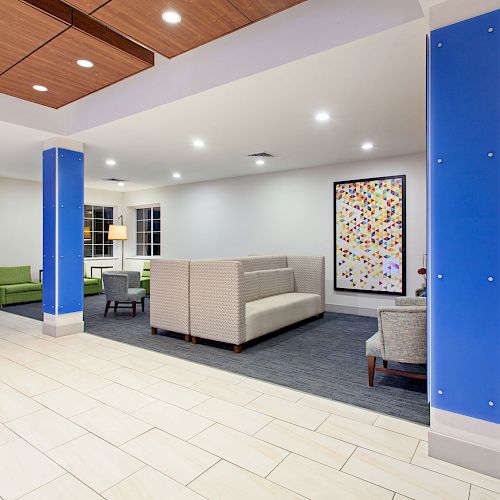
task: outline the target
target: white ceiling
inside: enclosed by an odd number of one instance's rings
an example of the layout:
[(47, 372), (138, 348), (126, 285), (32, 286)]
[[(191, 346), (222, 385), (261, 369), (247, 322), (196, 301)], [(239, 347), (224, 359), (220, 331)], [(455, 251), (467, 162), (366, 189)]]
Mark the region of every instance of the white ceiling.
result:
[[(149, 111), (132, 116), (71, 136), (86, 143), (86, 168), (88, 183), (95, 187), (106, 187), (100, 179), (110, 176), (123, 178), (129, 181), (153, 186), (237, 176), (264, 171), (275, 171), (425, 151), (425, 22), (415, 21), (386, 32), (285, 65)], [(257, 167), (247, 154), (266, 151), (279, 155), (274, 159), (268, 160), (265, 167)], [(329, 123), (316, 123), (314, 113), (325, 109), (332, 114)], [(369, 152), (361, 151), (360, 144), (366, 141), (374, 141), (375, 149)], [(200, 151), (191, 145), (194, 138), (206, 140), (206, 147)], [(107, 157), (114, 157), (119, 164), (111, 169), (104, 166)], [(180, 172), (183, 178), (179, 181), (172, 179), (172, 172)]]
[[(86, 182), (89, 187), (125, 190), (312, 166), (414, 153), (425, 150), (425, 38), (427, 25), (423, 18), (362, 39), (170, 103), (74, 134), (70, 137), (85, 142), (86, 164)], [(54, 134), (0, 122), (0, 176), (41, 180), (40, 143)], [(245, 155), (266, 150), (279, 156), (260, 168)], [(331, 122), (318, 124), (314, 119), (314, 113), (323, 110), (331, 112)], [(123, 178), (129, 181), (124, 189), (101, 179), (109, 177)], [(190, 144), (195, 137), (206, 141), (206, 148), (198, 150)], [(361, 151), (360, 144), (365, 141), (375, 142), (375, 149), (369, 152)], [(111, 169), (105, 165), (105, 158), (117, 159), (118, 165)], [(172, 179), (172, 172), (181, 172), (181, 180)]]

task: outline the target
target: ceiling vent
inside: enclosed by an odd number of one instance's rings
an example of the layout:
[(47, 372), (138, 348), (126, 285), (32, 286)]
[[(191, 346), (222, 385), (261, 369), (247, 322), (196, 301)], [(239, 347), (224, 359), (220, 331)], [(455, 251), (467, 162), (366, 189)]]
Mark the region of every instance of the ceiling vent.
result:
[(119, 182), (127, 182), (127, 181), (123, 179), (111, 178), (107, 178), (103, 179), (104, 181)]
[(259, 152), (261, 153), (257, 153), (249, 154), (248, 157), (252, 157), (269, 158), (273, 158), (278, 156), (267, 152)]

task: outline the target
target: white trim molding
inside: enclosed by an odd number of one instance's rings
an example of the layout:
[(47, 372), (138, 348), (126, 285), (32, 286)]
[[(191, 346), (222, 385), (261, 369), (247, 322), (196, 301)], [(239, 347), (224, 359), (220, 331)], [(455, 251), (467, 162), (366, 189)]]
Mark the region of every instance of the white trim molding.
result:
[(461, 466), (500, 479), (500, 425), (493, 422), (486, 421), (434, 408), (431, 408), (431, 429), (429, 433), (429, 456)]

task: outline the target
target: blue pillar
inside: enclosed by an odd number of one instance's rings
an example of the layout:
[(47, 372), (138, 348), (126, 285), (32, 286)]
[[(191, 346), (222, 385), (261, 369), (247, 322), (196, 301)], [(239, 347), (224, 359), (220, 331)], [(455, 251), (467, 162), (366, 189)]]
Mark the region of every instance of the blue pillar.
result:
[(429, 298), (431, 431), (429, 435), (429, 455), (500, 478), (500, 160), (500, 9), (432, 31), (430, 41), (430, 151), (428, 157), (429, 195)]
[(82, 144), (64, 139), (55, 139), (46, 143), (43, 153), (43, 305), (44, 318), (43, 333), (53, 336), (59, 336), (83, 332), (83, 218), (84, 196), (84, 158)]

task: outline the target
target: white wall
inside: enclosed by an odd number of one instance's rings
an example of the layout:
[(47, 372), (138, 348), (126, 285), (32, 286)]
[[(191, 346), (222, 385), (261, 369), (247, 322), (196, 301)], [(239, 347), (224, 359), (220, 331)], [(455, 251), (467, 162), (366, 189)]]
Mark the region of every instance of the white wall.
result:
[[(38, 270), (42, 268), (42, 182), (37, 182), (5, 178), (0, 178), (0, 266), (7, 266), (30, 265), (32, 269), (32, 277), (38, 281)], [(122, 208), (122, 193), (90, 189), (85, 189), (85, 203), (92, 204), (110, 204), (117, 207), (116, 216), (120, 215)], [(120, 243), (115, 243), (114, 259), (87, 259), (87, 270), (90, 275), (90, 265), (112, 265), (119, 269), (121, 265), (121, 247)], [(96, 275), (99, 275), (99, 271), (95, 270)]]
[[(421, 267), (425, 246), (425, 215), (426, 195), (425, 156), (420, 154), (369, 161), (234, 178), (126, 193), (123, 200), (127, 215), (126, 224), (133, 224), (134, 211), (129, 207), (159, 203), (162, 209), (162, 258), (203, 258), (257, 254), (306, 254), (326, 256), (326, 300), (331, 309), (356, 313), (373, 314), (376, 306), (393, 303), (393, 298), (367, 294), (333, 291), (333, 181), (401, 174), (407, 175), (407, 293), (411, 294), (422, 284), (416, 270)], [(135, 239), (131, 230), (131, 237), (126, 245), (126, 256), (135, 255)], [(143, 261), (128, 259), (126, 267), (139, 270)]]
[[(426, 197), (425, 156), (422, 154), (257, 175), (123, 193), (90, 189), (85, 189), (85, 204), (111, 204), (117, 207), (116, 215), (124, 214), (126, 223), (129, 227), (129, 240), (125, 243), (126, 268), (140, 270), (145, 258), (135, 259), (135, 206), (160, 204), (162, 211), (162, 258), (203, 258), (257, 254), (309, 254), (326, 256), (326, 300), (330, 309), (363, 314), (373, 314), (377, 306), (393, 303), (393, 299), (361, 293), (333, 292), (333, 182), (359, 178), (403, 174), (407, 175), (407, 292), (412, 295), (421, 282), (416, 270), (421, 266), (425, 247), (425, 211)], [(0, 266), (31, 264), (34, 279), (42, 265), (42, 185), (38, 182), (0, 178)], [(116, 242), (114, 259), (86, 259), (89, 274), (91, 265), (113, 265), (116, 269), (121, 267), (121, 243)]]
[(32, 269), (32, 278), (38, 280), (38, 270), (42, 268), (42, 192), (41, 183), (29, 181), (1, 178), (0, 180), (0, 266), (11, 266), (30, 265)]

